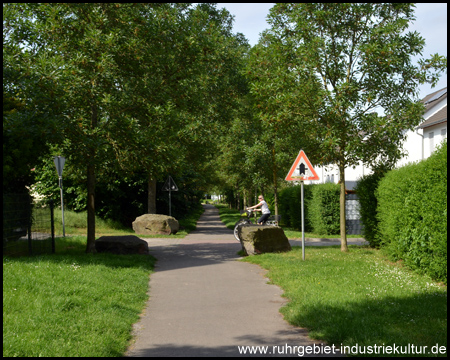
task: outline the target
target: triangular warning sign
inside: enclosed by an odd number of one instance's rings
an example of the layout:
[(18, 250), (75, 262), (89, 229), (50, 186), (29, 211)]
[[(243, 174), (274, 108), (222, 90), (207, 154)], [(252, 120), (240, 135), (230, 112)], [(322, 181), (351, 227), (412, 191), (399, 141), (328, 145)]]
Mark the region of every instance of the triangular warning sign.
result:
[(171, 176), (169, 175), (162, 189), (164, 191), (178, 191), (178, 188)]
[(306, 155), (302, 149), (298, 155), (285, 179), (285, 180), (290, 181), (318, 180), (319, 178)]

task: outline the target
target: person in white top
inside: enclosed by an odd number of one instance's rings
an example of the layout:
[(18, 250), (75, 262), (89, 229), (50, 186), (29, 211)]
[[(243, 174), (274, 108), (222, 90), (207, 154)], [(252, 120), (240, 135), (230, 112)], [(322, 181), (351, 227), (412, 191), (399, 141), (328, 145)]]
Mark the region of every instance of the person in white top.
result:
[[(262, 216), (258, 219), (257, 223), (260, 225), (262, 225), (266, 222), (269, 217), (271, 213), (269, 209), (268, 205), (264, 199), (262, 194), (258, 198), (258, 199), (260, 202), (256, 205), (251, 207), (247, 207), (247, 209), (255, 209), (256, 211), (260, 211), (262, 212)], [(261, 205), (261, 209), (257, 209), (255, 208), (260, 207)]]

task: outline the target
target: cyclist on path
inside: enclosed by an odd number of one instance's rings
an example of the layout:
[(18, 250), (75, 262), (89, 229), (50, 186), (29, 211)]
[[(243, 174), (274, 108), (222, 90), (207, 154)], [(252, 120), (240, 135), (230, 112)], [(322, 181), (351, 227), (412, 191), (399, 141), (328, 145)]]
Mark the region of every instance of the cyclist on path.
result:
[[(258, 200), (260, 201), (258, 204), (251, 207), (247, 207), (247, 209), (254, 209), (257, 211), (262, 211), (262, 216), (258, 219), (257, 223), (260, 225), (263, 225), (269, 217), (271, 213), (269, 209), (268, 205), (264, 199), (263, 195), (258, 196)], [(261, 209), (257, 209), (255, 208), (260, 207), (261, 205)]]

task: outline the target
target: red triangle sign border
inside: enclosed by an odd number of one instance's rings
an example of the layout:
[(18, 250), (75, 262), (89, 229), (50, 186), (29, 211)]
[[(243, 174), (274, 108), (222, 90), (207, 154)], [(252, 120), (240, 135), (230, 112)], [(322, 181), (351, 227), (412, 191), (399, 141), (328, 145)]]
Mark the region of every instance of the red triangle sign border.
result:
[[(319, 176), (317, 174), (303, 150), (300, 150), (300, 151), (289, 172), (285, 179), (287, 181), (295, 181), (314, 180), (319, 180)], [(314, 176), (296, 176), (294, 177), (292, 176), (298, 164), (300, 163), (301, 159), (303, 159), (308, 168)]]

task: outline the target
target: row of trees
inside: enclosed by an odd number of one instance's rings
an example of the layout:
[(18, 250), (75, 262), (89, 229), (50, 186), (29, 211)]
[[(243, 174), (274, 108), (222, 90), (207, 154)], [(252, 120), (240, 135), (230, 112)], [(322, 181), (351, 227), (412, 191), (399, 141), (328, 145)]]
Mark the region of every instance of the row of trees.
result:
[[(273, 190), (277, 206), (277, 191), (299, 149), (303, 147), (314, 164), (338, 163), (341, 174), (341, 249), (347, 251), (345, 232), (344, 168), (361, 160), (367, 164), (392, 165), (398, 157), (403, 131), (417, 125), (424, 107), (416, 100), (418, 83), (435, 81), (439, 73), (446, 65), (446, 60), (438, 55), (415, 66), (411, 57), (421, 53), (425, 43), (419, 34), (405, 32), (414, 17), (412, 4), (278, 4), (271, 9), (269, 17), (271, 28), (263, 33), (259, 43), (251, 49), (243, 36), (232, 32), (232, 17), (227, 11), (208, 4), (3, 4), (4, 191), (31, 184), (30, 170), (51, 154), (63, 154), (68, 160), (70, 174), (87, 184), (88, 235), (87, 252), (94, 252), (95, 230), (95, 190), (98, 177), (106, 182), (146, 172), (149, 213), (156, 212), (156, 182), (170, 174), (196, 173), (198, 189), (232, 189), (243, 193), (253, 188)], [(378, 108), (384, 111), (383, 116), (373, 111)]]
[[(423, 54), (424, 40), (417, 32), (407, 32), (408, 25), (414, 20), (414, 4), (306, 4), (284, 3), (273, 6), (268, 17), (271, 28), (263, 33), (258, 44), (250, 50), (246, 72), (251, 94), (253, 120), (248, 124), (239, 119), (238, 132), (241, 136), (240, 148), (246, 152), (238, 155), (236, 149), (232, 149), (234, 157), (228, 170), (239, 179), (262, 178), (274, 191), (276, 208), (278, 201), (277, 190), (300, 148), (304, 149), (314, 164), (336, 163), (339, 167), (340, 191), (340, 217), (341, 251), (347, 251), (345, 220), (345, 168), (356, 165), (360, 161), (374, 168), (392, 168), (400, 157), (405, 130), (414, 128), (421, 121), (424, 108), (418, 100), (418, 84), (426, 82), (435, 83), (441, 71), (446, 69), (447, 59), (437, 54), (431, 58), (414, 63), (412, 57)], [(230, 160), (230, 154), (223, 155)], [(250, 160), (259, 159), (257, 163)]]
[[(231, 15), (208, 4), (201, 4), (194, 7), (183, 4), (4, 4), (4, 98), (22, 102), (22, 110), (10, 111), (6, 136), (15, 131), (32, 132), (31, 126), (41, 122), (43, 127), (55, 136), (44, 140), (46, 146), (65, 155), (74, 172), (87, 183), (88, 240), (87, 251), (94, 252), (95, 232), (95, 197), (96, 179), (100, 176), (123, 177), (137, 171), (146, 170), (148, 179), (148, 212), (155, 213), (156, 180), (169, 172), (176, 172), (197, 165), (201, 167), (207, 152), (205, 140), (226, 125), (230, 110), (239, 94), (239, 63), (247, 46), (242, 37), (231, 35)], [(3, 164), (13, 169), (17, 160), (9, 148), (15, 146), (10, 138)], [(32, 147), (44, 139), (36, 131)], [(34, 156), (22, 160), (30, 165), (39, 160)], [(16, 124), (26, 117), (25, 122), (16, 129)]]

